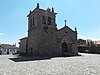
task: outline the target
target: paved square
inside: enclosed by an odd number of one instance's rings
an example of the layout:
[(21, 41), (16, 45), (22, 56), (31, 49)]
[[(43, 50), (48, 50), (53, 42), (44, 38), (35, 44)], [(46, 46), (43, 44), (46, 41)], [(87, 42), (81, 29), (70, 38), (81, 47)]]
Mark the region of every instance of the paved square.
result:
[[(23, 58), (19, 57), (17, 58), (17, 56), (13, 55), (0, 55), (0, 75), (100, 75), (100, 55), (96, 54), (87, 54), (81, 53), (82, 56), (68, 57), (57, 57), (48, 59), (48, 58), (44, 60), (45, 59), (40, 59), (42, 60), (38, 59), (32, 60), (32, 56), (31, 58)], [(10, 59), (18, 59), (16, 60), (18, 61), (14, 61)]]

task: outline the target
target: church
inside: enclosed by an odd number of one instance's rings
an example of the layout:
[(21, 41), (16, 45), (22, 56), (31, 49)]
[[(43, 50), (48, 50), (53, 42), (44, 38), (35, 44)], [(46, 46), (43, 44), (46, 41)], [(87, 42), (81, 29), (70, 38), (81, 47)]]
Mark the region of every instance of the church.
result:
[(73, 30), (66, 25), (66, 21), (65, 19), (65, 24), (63, 28), (59, 29), (57, 27), (56, 21), (56, 17), (57, 13), (55, 13), (54, 8), (50, 9), (51, 8), (47, 8), (47, 10), (41, 9), (39, 5), (39, 4), (38, 2), (36, 7), (32, 12), (30, 9), (30, 11), (27, 17), (28, 17), (28, 36), (20, 39), (20, 43), (18, 44), (20, 44), (19, 49), (20, 47), (20, 54), (26, 54), (34, 56), (52, 56), (69, 55), (76, 55), (78, 54), (77, 41), (77, 30), (75, 26), (75, 30)]

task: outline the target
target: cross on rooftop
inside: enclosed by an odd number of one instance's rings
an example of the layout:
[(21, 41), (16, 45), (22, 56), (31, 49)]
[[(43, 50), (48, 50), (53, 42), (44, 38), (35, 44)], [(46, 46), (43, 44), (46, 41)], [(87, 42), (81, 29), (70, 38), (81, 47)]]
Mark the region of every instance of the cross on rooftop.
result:
[(66, 27), (66, 22), (68, 21), (64, 20), (65, 21), (65, 25)]

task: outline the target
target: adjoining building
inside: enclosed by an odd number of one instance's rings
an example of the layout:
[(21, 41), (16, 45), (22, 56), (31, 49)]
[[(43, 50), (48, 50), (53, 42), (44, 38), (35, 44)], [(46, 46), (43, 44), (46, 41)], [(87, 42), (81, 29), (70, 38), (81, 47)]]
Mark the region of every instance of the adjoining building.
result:
[(28, 37), (23, 37), (25, 38), (21, 38), (19, 43), (20, 45), (19, 46), (20, 50), (20, 54), (27, 54), (28, 48)]
[(95, 41), (96, 47), (100, 47), (100, 40), (96, 40), (98, 41)]
[(1, 55), (6, 54), (14, 54), (18, 52), (19, 50), (18, 46), (17, 48), (16, 45), (5, 44), (1, 44), (0, 47), (0, 53)]
[(26, 54), (36, 56), (48, 56), (65, 55), (76, 55), (78, 54), (77, 39), (77, 30), (75, 26), (75, 30), (73, 30), (66, 25), (66, 21), (65, 19), (65, 24), (63, 28), (59, 29), (57, 29), (56, 18), (56, 16), (57, 12), (56, 14), (53, 7), (51, 11), (50, 8), (47, 8), (47, 10), (41, 9), (40, 8), (39, 3), (38, 3), (36, 8), (32, 11), (30, 9), (30, 12), (27, 17), (28, 17), (28, 37), (27, 37), (20, 39), (20, 53), (22, 54)]
[(78, 39), (78, 46), (86, 46), (86, 40), (82, 39)]

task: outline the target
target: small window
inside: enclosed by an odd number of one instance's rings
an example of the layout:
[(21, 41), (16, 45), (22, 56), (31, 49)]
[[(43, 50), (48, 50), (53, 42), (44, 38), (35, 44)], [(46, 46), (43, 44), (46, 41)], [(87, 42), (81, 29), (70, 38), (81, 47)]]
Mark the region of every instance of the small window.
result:
[(48, 25), (51, 25), (51, 17), (48, 17)]
[(35, 20), (34, 16), (32, 20), (33, 24), (34, 26), (35, 24)]
[(68, 32), (66, 30), (66, 34), (68, 34)]
[(32, 25), (32, 19), (30, 19), (29, 22), (30, 28)]
[(42, 23), (45, 24), (46, 24), (46, 17), (44, 16), (42, 16)]

